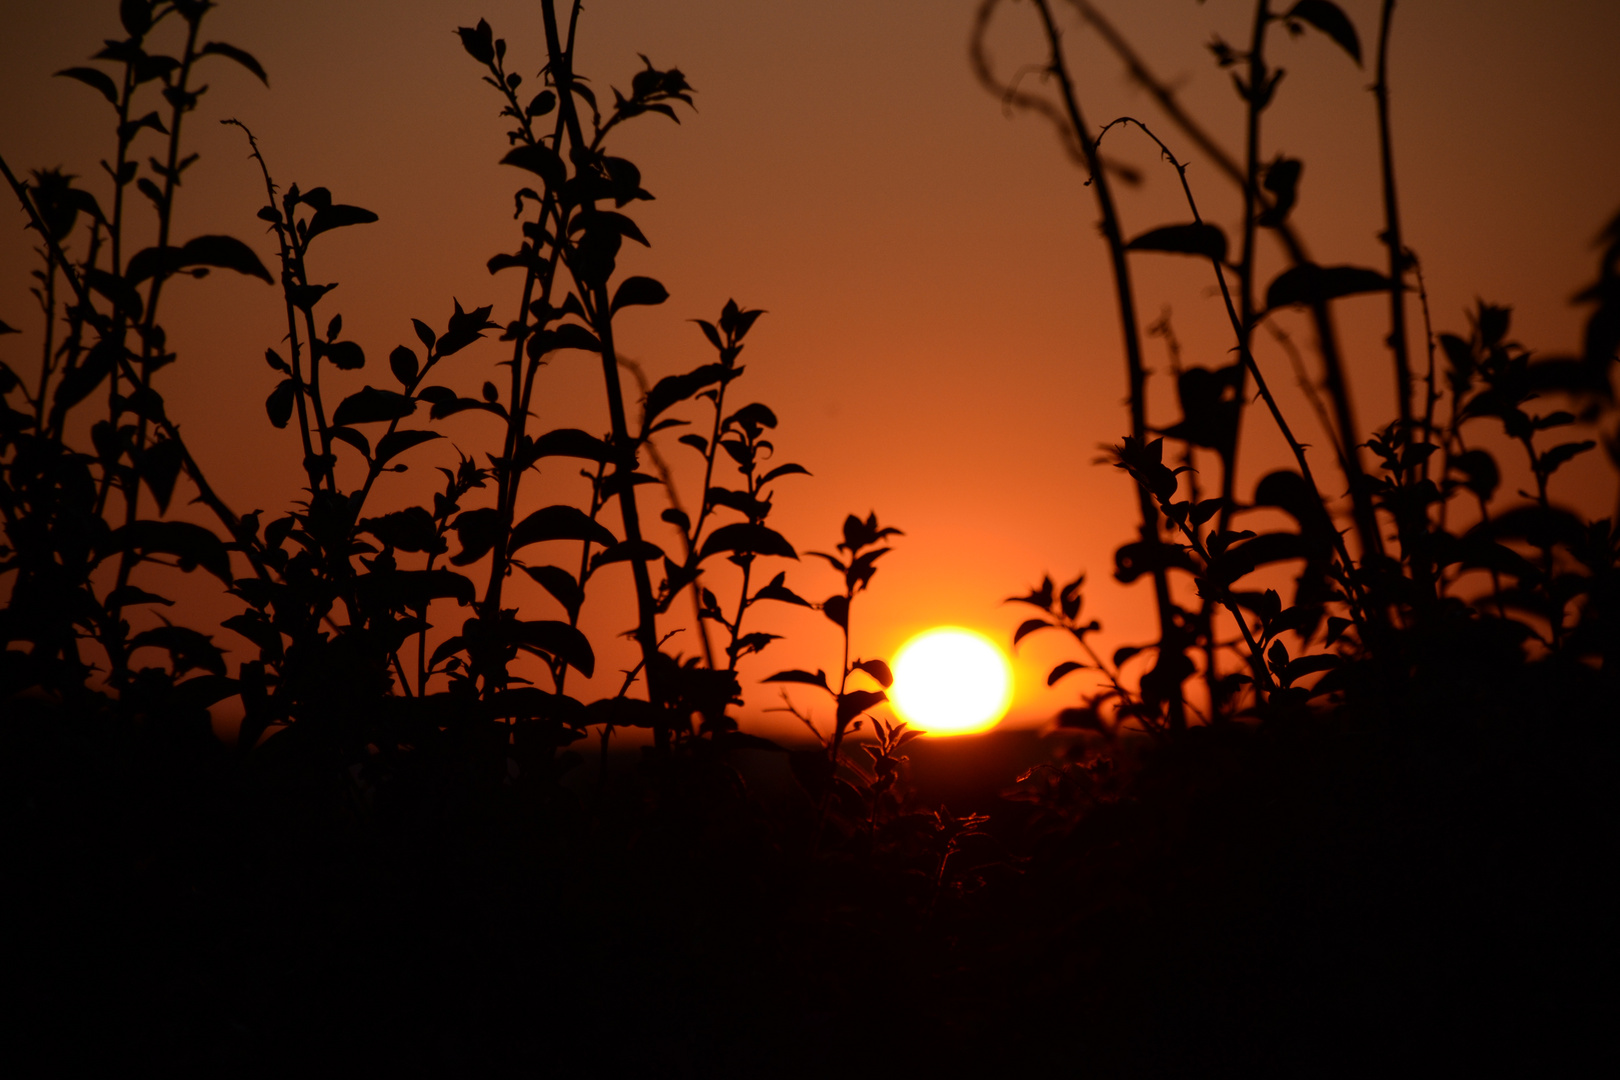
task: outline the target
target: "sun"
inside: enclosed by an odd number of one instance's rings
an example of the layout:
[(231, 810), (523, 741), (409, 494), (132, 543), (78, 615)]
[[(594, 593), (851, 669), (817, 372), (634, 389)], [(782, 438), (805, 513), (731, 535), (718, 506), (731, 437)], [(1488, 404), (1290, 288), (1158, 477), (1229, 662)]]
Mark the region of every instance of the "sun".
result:
[(1010, 668), (1002, 652), (982, 634), (964, 628), (947, 626), (930, 629), (910, 639), (900, 650), (893, 665), (894, 683), (888, 694), (895, 709), (911, 726), (935, 735), (967, 734), (986, 730), (1000, 720), (1010, 706), (1012, 685)]

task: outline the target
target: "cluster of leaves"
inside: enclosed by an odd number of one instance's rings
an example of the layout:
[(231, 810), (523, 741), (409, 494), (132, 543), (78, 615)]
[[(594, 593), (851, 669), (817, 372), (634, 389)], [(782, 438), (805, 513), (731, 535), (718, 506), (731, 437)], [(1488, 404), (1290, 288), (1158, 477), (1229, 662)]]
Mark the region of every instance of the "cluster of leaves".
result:
[[(0, 696), (34, 695), (57, 701), (112, 704), (126, 717), (197, 724), (206, 707), (236, 692), (221, 649), (207, 633), (169, 622), (160, 612), (175, 603), (149, 571), (167, 567), (233, 581), (232, 552), (240, 553), (256, 575), (268, 574), (262, 551), (206, 480), (166, 410), (155, 376), (176, 360), (159, 314), (169, 280), (224, 269), (270, 282), (272, 277), (249, 246), (231, 236), (201, 235), (179, 243), (171, 234), (177, 190), (197, 155), (182, 153), (182, 125), (207, 89), (195, 79), (216, 57), (239, 64), (263, 80), (264, 71), (248, 52), (200, 36), (209, 2), (126, 0), (118, 8), (126, 38), (108, 41), (94, 58), (104, 66), (73, 67), (58, 73), (98, 91), (114, 110), (114, 150), (101, 164), (112, 192), (99, 198), (60, 170), (38, 171), (25, 183), (0, 161), (7, 181), (27, 213), (42, 262), (33, 291), (45, 326), (37, 379), (26, 379), (13, 367), (0, 362), (0, 509), (5, 531), (0, 570), (9, 580), (10, 601), (0, 616)], [(225, 529), (225, 538), (197, 522), (164, 518), (183, 472)], [(136, 215), (131, 188), (150, 204), (155, 242), (132, 252)], [(172, 27), (180, 47), (160, 52), (153, 37)], [(87, 427), (89, 449), (75, 449), (69, 438)], [(93, 691), (92, 684), (107, 687), (112, 699)], [(93, 420), (83, 414), (97, 404), (102, 410)]]
[[(1083, 577), (1056, 591), (1050, 579), (1018, 600), (1042, 611), (1018, 629), (1014, 643), (1045, 627), (1066, 630), (1084, 655), (1054, 667), (1049, 683), (1081, 670), (1094, 673), (1093, 688), (1060, 722), (1113, 735), (1123, 724), (1154, 733), (1180, 732), (1194, 713), (1211, 723), (1288, 714), (1356, 692), (1399, 701), (1424, 680), (1540, 662), (1601, 663), (1615, 655), (1612, 584), (1616, 553), (1611, 520), (1587, 521), (1552, 500), (1548, 482), (1561, 467), (1598, 446), (1596, 438), (1553, 438), (1576, 423), (1603, 423), (1612, 410), (1616, 343), (1614, 285), (1618, 223), (1610, 227), (1599, 281), (1580, 298), (1595, 303), (1582, 356), (1538, 359), (1507, 339), (1509, 310), (1481, 303), (1468, 336), (1429, 337), (1427, 375), (1418, 379), (1406, 340), (1408, 292), (1424, 295), (1417, 256), (1403, 245), (1388, 128), (1387, 52), (1393, 4), (1383, 5), (1373, 91), (1379, 108), (1388, 266), (1322, 265), (1307, 258), (1290, 221), (1304, 170), (1296, 158), (1259, 159), (1261, 123), (1284, 72), (1267, 59), (1268, 31), (1321, 32), (1361, 66), (1362, 41), (1352, 20), (1331, 0), (1303, 0), (1280, 12), (1259, 2), (1248, 49), (1213, 41), (1214, 60), (1231, 74), (1247, 118), (1246, 155), (1231, 157), (1191, 118), (1090, 4), (1072, 0), (1084, 20), (1101, 31), (1174, 122), (1242, 190), (1242, 241), (1201, 217), (1182, 161), (1144, 123), (1126, 116), (1089, 135), (1048, 3), (1038, 1), (1062, 106), (1008, 97), (1055, 121), (1084, 152), (1114, 263), (1131, 380), (1133, 429), (1105, 458), (1130, 475), (1141, 495), (1141, 535), (1117, 550), (1115, 575), (1122, 583), (1152, 577), (1161, 620), (1158, 641), (1119, 648), (1106, 663), (1086, 640), (1099, 626), (1079, 619)], [(1230, 320), (1236, 363), (1184, 367), (1166, 322), (1153, 329), (1169, 338), (1182, 417), (1167, 426), (1149, 426), (1128, 259), (1137, 252), (1190, 256), (1209, 265)], [(1390, 350), (1399, 415), (1369, 439), (1360, 436), (1330, 312), (1336, 301), (1380, 295), (1390, 304)], [(1127, 241), (1097, 149), (1113, 128), (1139, 128), (1176, 170), (1193, 220), (1153, 228)], [(1345, 482), (1348, 513), (1326, 494), (1254, 357), (1254, 334), (1268, 326), (1294, 361)], [(1296, 462), (1261, 478), (1246, 504), (1235, 489), (1238, 436), (1252, 381)], [(1287, 309), (1304, 309), (1314, 320), (1320, 360), (1319, 387), (1275, 319)], [(1486, 419), (1521, 450), (1535, 488), (1507, 507), (1499, 505), (1501, 439)], [(1290, 262), (1261, 290), (1256, 257), (1259, 236), (1275, 236)], [(1219, 494), (1200, 492), (1203, 454), (1218, 466)], [(1287, 601), (1275, 583), (1287, 566), (1299, 568)], [(980, 78), (1000, 91), (979, 42)], [(1128, 679), (1121, 669), (1140, 656), (1152, 662)], [(1281, 512), (1288, 527), (1256, 532)], [(1542, 406), (1552, 396), (1570, 407)]]
[[(500, 100), (509, 147), (500, 161), (524, 176), (514, 198), (520, 241), (488, 261), (490, 274), (521, 277), (514, 318), (496, 322), (494, 304), (454, 308), (444, 322), (415, 317), (380, 378), (334, 306), (336, 284), (320, 273), (319, 237), (378, 219), (323, 187), (279, 186), (255, 136), (238, 120), (262, 175), (266, 202), (257, 215), (276, 244), (277, 275), (244, 242), (222, 235), (170, 242), (174, 192), (196, 155), (181, 155), (181, 120), (197, 103), (193, 65), (216, 55), (266, 76), (250, 53), (198, 37), (207, 2), (127, 0), (119, 8), (128, 37), (97, 54), (114, 68), (73, 68), (61, 73), (103, 93), (118, 112), (110, 210), (60, 171), (12, 182), (41, 240), (45, 356), (37, 385), (2, 366), (5, 546), (0, 570), (13, 578), (1, 624), (5, 699), (32, 693), (130, 714), (177, 710), (199, 724), (205, 708), (235, 697), (244, 716), (237, 743), (244, 754), (263, 743), (361, 769), (373, 789), (414, 753), (473, 751), (492, 774), (555, 779), (578, 758), (565, 749), (593, 729), (649, 728), (659, 755), (779, 746), (738, 730), (739, 664), (778, 637), (744, 619), (761, 600), (810, 607), (777, 572), (761, 585), (760, 559), (798, 559), (794, 546), (768, 524), (778, 481), (808, 470), (772, 460), (777, 416), (766, 404), (735, 401), (745, 339), (763, 312), (727, 302), (716, 321), (694, 320), (717, 358), (644, 388), (638, 419), (624, 393), (616, 321), (669, 298), (657, 279), (618, 273), (623, 242), (649, 243), (626, 209), (649, 198), (635, 164), (608, 151), (609, 134), (643, 114), (676, 119), (693, 92), (681, 71), (644, 65), (607, 105), (572, 67), (578, 4), (565, 23), (543, 2), (546, 58), (532, 96), (487, 21), (456, 32)], [(286, 334), (264, 357), (275, 378), (263, 405), (271, 426), (295, 433), (305, 490), (284, 515), (235, 514), (208, 484), (166, 414), (152, 375), (175, 360), (156, 315), (166, 280), (226, 268), (280, 287)], [(629, 568), (638, 661), (612, 696), (587, 703), (568, 683), (596, 675), (599, 649), (579, 627), (592, 579)], [(175, 604), (154, 590), (158, 566), (206, 570), (244, 605), (221, 626), (253, 648), (232, 670), (216, 636), (162, 619), (136, 632), (125, 610)], [(562, 351), (598, 357), (610, 430), (540, 427), (546, 364)], [(427, 503), (379, 513), (371, 505), (381, 479), (431, 462), (431, 451), (491, 430), (499, 431), (493, 448), (434, 464), (443, 481)], [(707, 408), (701, 431), (679, 437), (700, 459), (702, 496), (689, 514), (654, 440), (693, 421), (680, 413)], [(126, 189), (133, 185), (154, 204), (158, 243), (132, 254), (124, 251)], [(494, 334), (509, 352), (477, 396), (463, 396), (467, 363)], [(166, 516), (183, 471), (224, 530)], [(702, 656), (666, 652), (675, 604), (688, 594)], [(582, 478), (584, 499), (535, 505), (535, 474)], [(108, 416), (90, 424), (91, 453), (73, 449), (69, 416), (103, 391)], [(643, 530), (648, 486), (669, 499), (661, 518), (679, 538), (667, 552)], [(511, 602), (514, 573), (535, 582), (557, 610), (540, 618)], [(147, 35), (180, 22), (185, 46), (173, 57), (151, 51)], [(869, 581), (877, 552), (864, 552), (834, 613)], [(164, 136), (168, 151), (142, 176), (136, 140)], [(154, 86), (170, 111), (141, 114), (135, 103)], [(892, 532), (874, 524), (845, 537), (866, 547)]]

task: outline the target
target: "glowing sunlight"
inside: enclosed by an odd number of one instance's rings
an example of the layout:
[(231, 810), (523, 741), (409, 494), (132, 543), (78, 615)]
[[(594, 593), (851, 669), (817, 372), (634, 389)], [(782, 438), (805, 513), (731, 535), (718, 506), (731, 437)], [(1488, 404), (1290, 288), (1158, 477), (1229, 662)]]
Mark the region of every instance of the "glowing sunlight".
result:
[(937, 627), (915, 636), (902, 647), (893, 666), (895, 681), (889, 696), (900, 717), (915, 727), (935, 735), (953, 735), (985, 731), (1001, 719), (1010, 705), (1012, 693), (1011, 670), (1002, 652), (982, 634), (958, 627)]

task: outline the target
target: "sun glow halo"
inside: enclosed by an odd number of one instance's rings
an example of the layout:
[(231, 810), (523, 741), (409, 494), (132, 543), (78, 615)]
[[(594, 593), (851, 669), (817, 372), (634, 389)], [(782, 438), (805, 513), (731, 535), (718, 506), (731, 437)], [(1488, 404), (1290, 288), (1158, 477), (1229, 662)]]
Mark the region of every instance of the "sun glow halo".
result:
[(893, 665), (894, 683), (888, 694), (900, 717), (920, 730), (937, 735), (965, 734), (988, 730), (1006, 713), (1011, 701), (1012, 682), (1009, 665), (1001, 651), (982, 634), (959, 627), (936, 627), (911, 638), (900, 650)]

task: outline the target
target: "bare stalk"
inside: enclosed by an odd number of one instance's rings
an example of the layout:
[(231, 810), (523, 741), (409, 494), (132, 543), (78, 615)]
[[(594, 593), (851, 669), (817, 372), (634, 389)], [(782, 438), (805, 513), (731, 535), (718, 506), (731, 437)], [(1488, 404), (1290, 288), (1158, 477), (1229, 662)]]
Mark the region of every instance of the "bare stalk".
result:
[[(1068, 118), (1083, 151), (1098, 204), (1104, 235), (1108, 244), (1116, 288), (1122, 334), (1126, 352), (1132, 436), (1141, 443), (1146, 435), (1145, 402), (1146, 374), (1124, 241), (1108, 180), (1097, 149), (1082, 116), (1077, 97), (1061, 47), (1061, 36), (1053, 20), (1048, 0), (1035, 0), (1050, 49), (1050, 70), (1058, 80)], [(1158, 612), (1161, 649), (1174, 647), (1182, 633), (1176, 624), (1167, 573), (1163, 566), (1154, 566), (1153, 577)], [(1140, 535), (1144, 545), (1159, 545), (1158, 512), (1149, 493), (1138, 487), (1138, 498), (1141, 521)], [(1171, 729), (1185, 728), (1184, 702), (1179, 691), (1170, 697)]]

